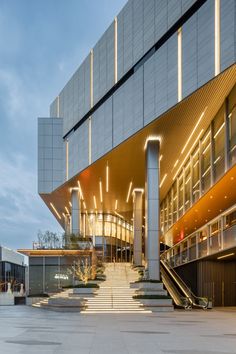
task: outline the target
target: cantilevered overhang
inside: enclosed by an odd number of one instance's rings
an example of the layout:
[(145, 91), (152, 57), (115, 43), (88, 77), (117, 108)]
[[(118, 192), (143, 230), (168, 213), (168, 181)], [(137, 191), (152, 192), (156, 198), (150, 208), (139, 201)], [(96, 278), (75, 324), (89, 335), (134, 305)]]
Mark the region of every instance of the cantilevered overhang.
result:
[[(166, 175), (165, 180), (160, 189), (161, 200), (163, 199), (171, 186), (174, 178), (177, 172), (186, 157), (191, 151), (194, 142), (201, 131), (206, 129), (236, 82), (236, 66), (235, 64), (186, 98), (170, 110), (145, 127), (84, 170), (57, 189), (50, 194), (41, 194), (42, 198), (63, 227), (64, 225), (64, 219), (61, 213), (65, 213), (65, 207), (70, 208), (70, 188), (77, 187), (80, 180), (87, 212), (95, 211), (94, 200), (96, 196), (97, 211), (110, 212), (114, 212), (115, 208), (116, 200), (118, 200), (118, 207), (117, 212), (128, 219), (132, 218), (132, 197), (126, 202), (130, 182), (132, 181), (132, 188), (144, 188), (145, 184), (145, 152), (144, 147), (147, 137), (152, 136), (158, 136), (161, 140), (161, 146), (160, 153), (162, 157), (160, 164), (160, 181)], [(109, 169), (109, 192), (105, 191), (106, 181), (106, 167), (108, 163)], [(99, 181), (102, 180), (102, 196), (103, 202), (100, 201), (100, 196)], [(52, 208), (50, 204), (52, 202), (60, 216), (58, 216)], [(195, 126), (204, 111), (204, 115), (195, 130)], [(181, 152), (186, 144), (184, 153)]]

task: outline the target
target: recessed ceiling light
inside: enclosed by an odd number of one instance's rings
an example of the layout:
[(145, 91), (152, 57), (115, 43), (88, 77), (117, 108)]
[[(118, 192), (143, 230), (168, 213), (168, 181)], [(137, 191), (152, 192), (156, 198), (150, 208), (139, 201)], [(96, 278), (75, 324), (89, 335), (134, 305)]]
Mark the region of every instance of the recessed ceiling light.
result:
[(234, 180), (234, 177), (232, 176), (229, 178), (232, 180)]
[(214, 197), (211, 195), (210, 198), (211, 199)]
[(224, 198), (227, 199), (227, 196), (225, 194)]
[(208, 209), (208, 213), (209, 212), (212, 210)]

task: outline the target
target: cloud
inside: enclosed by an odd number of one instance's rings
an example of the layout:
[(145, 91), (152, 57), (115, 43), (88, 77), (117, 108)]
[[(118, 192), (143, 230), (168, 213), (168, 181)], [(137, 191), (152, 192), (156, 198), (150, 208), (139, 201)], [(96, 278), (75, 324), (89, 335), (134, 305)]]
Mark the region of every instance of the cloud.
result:
[(57, 231), (62, 231), (59, 225), (47, 209), (45, 206), (43, 209), (43, 202), (37, 194), (37, 184), (35, 171), (29, 169), (26, 157), (21, 154), (17, 154), (7, 157), (0, 154), (0, 164), (1, 168), (0, 181), (0, 222), (1, 226), (0, 239), (0, 243), (16, 247), (31, 247), (31, 242), (36, 239), (36, 230), (41, 229), (49, 229)]

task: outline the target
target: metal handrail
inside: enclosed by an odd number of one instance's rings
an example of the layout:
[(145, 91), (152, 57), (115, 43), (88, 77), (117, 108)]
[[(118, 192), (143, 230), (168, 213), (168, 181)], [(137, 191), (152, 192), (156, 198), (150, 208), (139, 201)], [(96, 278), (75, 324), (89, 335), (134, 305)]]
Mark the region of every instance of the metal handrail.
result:
[[(209, 299), (205, 297), (200, 297), (196, 296), (182, 279), (172, 267), (168, 264), (166, 260), (161, 260), (161, 263), (169, 273), (174, 279), (177, 283), (180, 288), (184, 294), (189, 300), (192, 306), (195, 307), (199, 307), (205, 309), (207, 309), (209, 304)], [(202, 305), (199, 303), (198, 303), (196, 303), (201, 301), (204, 303)]]
[(168, 281), (168, 276), (162, 265), (161, 270), (162, 280), (165, 286), (172, 298), (174, 302), (178, 307), (182, 307), (187, 310), (188, 309), (192, 308), (191, 302), (190, 301), (188, 297), (185, 297), (181, 296), (175, 286), (171, 280), (170, 278)]

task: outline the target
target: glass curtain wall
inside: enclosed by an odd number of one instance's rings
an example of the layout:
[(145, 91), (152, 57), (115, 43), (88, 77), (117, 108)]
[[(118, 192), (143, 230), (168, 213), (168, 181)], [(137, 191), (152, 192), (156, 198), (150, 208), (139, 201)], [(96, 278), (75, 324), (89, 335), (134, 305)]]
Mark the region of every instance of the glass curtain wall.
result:
[[(183, 216), (184, 212), (194, 204), (203, 194), (207, 192), (212, 185), (221, 178), (228, 168), (232, 167), (236, 162), (236, 84), (219, 110), (206, 131), (196, 144), (185, 164), (180, 171), (179, 174), (161, 204), (161, 215), (160, 220), (162, 233), (165, 233), (177, 220)], [(228, 162), (226, 164), (226, 157)]]

